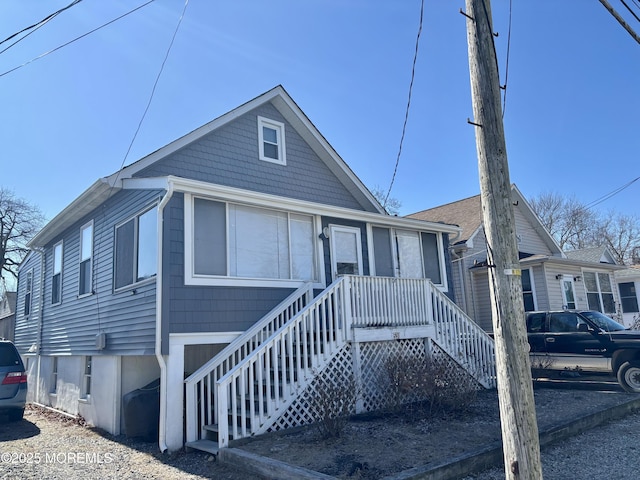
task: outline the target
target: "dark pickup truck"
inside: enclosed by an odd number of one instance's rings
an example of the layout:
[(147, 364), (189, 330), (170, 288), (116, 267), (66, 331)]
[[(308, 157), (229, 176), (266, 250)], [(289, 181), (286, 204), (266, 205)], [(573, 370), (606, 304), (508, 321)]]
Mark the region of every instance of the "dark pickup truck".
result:
[(615, 375), (623, 389), (629, 392), (640, 393), (640, 331), (629, 330), (612, 319), (596, 311), (569, 310), (565, 311), (527, 312), (526, 320), (532, 367), (554, 370), (562, 370), (611, 373)]

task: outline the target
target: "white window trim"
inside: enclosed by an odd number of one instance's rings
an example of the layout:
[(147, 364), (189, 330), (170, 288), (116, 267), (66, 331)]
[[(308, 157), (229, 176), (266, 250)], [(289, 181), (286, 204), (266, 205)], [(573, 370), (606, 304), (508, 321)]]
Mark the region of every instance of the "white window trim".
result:
[[(185, 275), (184, 279), (185, 285), (212, 286), (272, 287), (281, 288), (298, 288), (309, 282), (304, 280), (253, 278), (195, 274), (195, 253), (193, 248), (194, 230), (195, 226), (194, 217), (194, 198), (201, 198), (228, 204), (225, 200), (184, 193), (184, 199), (185, 238), (184, 251)], [(324, 288), (325, 276), (323, 262), (322, 240), (316, 243), (315, 262), (316, 280), (311, 283), (315, 288)], [(317, 238), (319, 221), (316, 217), (303, 211), (303, 215), (311, 216), (314, 228), (314, 237)], [(245, 205), (257, 208), (267, 208), (259, 205), (245, 204), (237, 202), (230, 202), (236, 205)], [(284, 209), (280, 210), (289, 213), (300, 213)], [(278, 209), (275, 207), (267, 207), (271, 209)]]
[[(600, 310), (605, 315), (614, 313), (616, 312), (605, 312), (604, 300), (603, 299), (603, 294), (611, 294), (613, 297), (614, 306), (621, 302), (619, 295), (619, 289), (616, 288), (617, 284), (613, 275), (609, 271), (585, 269), (582, 269), (581, 273), (583, 286), (584, 291), (587, 297), (587, 307), (589, 307), (588, 300), (588, 295), (591, 293), (597, 293)], [(584, 281), (585, 273), (594, 273), (597, 287), (597, 291), (588, 291)], [(604, 274), (608, 276), (611, 287), (612, 288), (611, 292), (603, 292), (600, 283), (599, 275)]]
[(340, 232), (348, 234), (356, 234), (356, 253), (357, 255), (359, 276), (363, 276), (363, 265), (362, 242), (361, 235), (362, 233), (360, 228), (350, 226), (334, 224), (328, 224), (330, 235), (329, 239), (330, 243), (330, 253), (331, 273), (334, 280), (336, 275), (336, 266), (334, 238), (336, 233)]
[[(529, 271), (529, 275), (531, 286), (531, 290), (530, 290), (533, 297), (534, 310), (532, 311), (536, 311), (538, 310), (538, 306), (535, 282), (534, 276), (533, 269), (532, 267), (525, 267), (527, 268), (522, 268), (522, 270), (527, 270)], [(524, 289), (523, 292), (524, 294)]]
[[(33, 289), (34, 273), (34, 269), (32, 268), (26, 272), (26, 285), (25, 290), (23, 310), (22, 311), (24, 316), (27, 318), (32, 314), (33, 302)], [(28, 313), (25, 312), (28, 304)], [(28, 296), (28, 302), (27, 299), (27, 294)]]
[(51, 286), (51, 297), (53, 297), (53, 279), (56, 275), (55, 266), (55, 258), (56, 260), (55, 251), (58, 246), (62, 247), (61, 248), (60, 269), (59, 276), (60, 274), (59, 291), (60, 289), (59, 297), (59, 301), (54, 303), (52, 300), (51, 305), (56, 306), (62, 304), (63, 291), (62, 284), (63, 280), (64, 262), (64, 245), (62, 240), (54, 244), (52, 251), (52, 263)]
[[(259, 116), (257, 118), (258, 128), (259, 150), (259, 156), (260, 160), (281, 165), (286, 165), (285, 129), (284, 123), (283, 123), (263, 117)], [(278, 138), (278, 160), (264, 155), (264, 150), (263, 127), (267, 127), (276, 130)]]
[[(113, 292), (116, 293), (126, 291), (148, 283), (156, 282), (159, 266), (156, 264), (156, 272), (153, 276), (141, 280), (137, 280), (138, 269), (139, 241), (139, 218), (150, 211), (157, 207), (157, 203), (141, 210), (135, 214), (129, 217), (125, 220), (115, 225), (113, 232), (113, 240), (114, 258), (112, 270), (112, 280)], [(134, 246), (135, 248), (133, 258), (133, 277), (134, 279), (132, 283), (116, 288), (116, 250), (117, 230), (130, 221), (135, 219), (136, 220), (134, 224)]]
[[(94, 224), (93, 220), (92, 220), (81, 226), (80, 231), (78, 272), (78, 298), (89, 296), (93, 294), (93, 277), (94, 255), (95, 242), (94, 241), (95, 235)], [(89, 291), (84, 293), (80, 293), (80, 271), (81, 265), (83, 261), (82, 257), (83, 243), (83, 234), (84, 230), (89, 227), (91, 227), (91, 254), (89, 260)]]
[[(398, 271), (399, 267), (398, 262), (397, 244), (394, 240), (397, 231), (415, 231), (410, 228), (404, 227), (400, 228), (376, 223), (367, 223), (367, 234), (368, 240), (367, 244), (369, 261), (369, 269), (373, 277), (376, 273), (375, 266), (375, 256), (373, 241), (373, 227), (390, 229), (390, 239), (394, 274), (394, 278), (398, 278)], [(434, 234), (436, 235), (438, 254), (438, 261), (441, 274), (441, 283), (434, 283), (434, 285), (444, 292), (448, 292), (448, 276), (446, 266), (443, 243), (443, 236), (442, 232), (431, 231), (427, 230), (414, 230), (419, 234), (423, 233)], [(423, 254), (421, 248), (421, 257), (424, 270), (424, 263)]]

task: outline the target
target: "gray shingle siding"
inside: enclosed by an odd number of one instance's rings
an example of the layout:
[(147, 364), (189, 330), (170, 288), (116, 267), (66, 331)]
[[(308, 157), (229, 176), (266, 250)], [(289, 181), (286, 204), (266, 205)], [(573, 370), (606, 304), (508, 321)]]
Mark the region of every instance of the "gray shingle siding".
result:
[(244, 331), (252, 325), (288, 296), (293, 290), (288, 288), (232, 287), (193, 286), (184, 284), (184, 199), (182, 194), (175, 194), (165, 209), (165, 217), (168, 221), (169, 228), (165, 230), (165, 247), (168, 239), (169, 248), (165, 248), (164, 257), (163, 286), (163, 352), (167, 350), (168, 333), (213, 332), (229, 332)]
[[(117, 193), (102, 206), (67, 230), (57, 239), (45, 248), (45, 269), (43, 298), (42, 343), (41, 353), (46, 355), (55, 354), (89, 355), (104, 354), (152, 354), (155, 348), (155, 281), (144, 282), (118, 292), (113, 292), (113, 272), (114, 234), (116, 225), (131, 218), (156, 203), (163, 191), (122, 191)], [(79, 269), (80, 227), (93, 220), (94, 236), (92, 279), (95, 294), (79, 297)], [(63, 243), (63, 257), (61, 303), (52, 306), (51, 299), (53, 260), (52, 249), (61, 239)], [(94, 339), (98, 333), (107, 333), (107, 349), (97, 351)], [(21, 316), (17, 321), (21, 329), (29, 330), (23, 337), (34, 338), (34, 325), (28, 325)], [(24, 294), (19, 298), (24, 302)], [(27, 343), (21, 340), (22, 347)]]
[[(301, 137), (271, 104), (265, 104), (167, 157), (140, 171), (136, 176), (141, 177), (154, 177), (172, 175), (226, 186), (360, 210), (363, 208), (349, 191), (336, 177)], [(285, 124), (286, 166), (259, 160), (257, 116), (262, 116)]]

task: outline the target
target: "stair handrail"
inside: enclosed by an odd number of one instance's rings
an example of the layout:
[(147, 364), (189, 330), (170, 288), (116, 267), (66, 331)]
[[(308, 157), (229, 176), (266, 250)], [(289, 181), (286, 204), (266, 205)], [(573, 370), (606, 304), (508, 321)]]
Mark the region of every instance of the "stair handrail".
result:
[(450, 356), (463, 367), (486, 388), (496, 388), (495, 346), (494, 341), (484, 330), (451, 299), (443, 292), (436, 288), (432, 288), (432, 313), (435, 326), (435, 341)]
[[(314, 370), (320, 362), (317, 357), (324, 356), (332, 350), (331, 342), (335, 348), (347, 342), (347, 333), (351, 328), (351, 321), (348, 277), (342, 276), (337, 279), (285, 324), (224, 375), (216, 381), (217, 412), (215, 418), (225, 418), (228, 414), (232, 416), (233, 437), (246, 436), (247, 423), (243, 415), (238, 419), (236, 408), (229, 409), (229, 396), (234, 405), (239, 403), (242, 413), (246, 414), (246, 408), (243, 401), (237, 402), (235, 395), (227, 395), (225, 388), (241, 375), (243, 380), (253, 376), (250, 367), (257, 362), (267, 349), (271, 348), (278, 342), (291, 353), (291, 333), (299, 342), (302, 331), (307, 332), (318, 332), (319, 321), (329, 325), (332, 340), (334, 331), (336, 335), (333, 342), (325, 338), (324, 350), (325, 354), (320, 353), (321, 348), (317, 345), (313, 351), (316, 362), (312, 365), (301, 365), (301, 356), (297, 357), (298, 379), (287, 387), (291, 390), (297, 390), (306, 382), (310, 381), (307, 375), (301, 379), (301, 370), (308, 372)], [(218, 439), (220, 448), (228, 447), (229, 437), (229, 422), (220, 421), (218, 425)], [(321, 319), (317, 309), (333, 296), (340, 302), (335, 305), (336, 309), (330, 314), (331, 319), (323, 315)], [(253, 405), (254, 395), (250, 394), (250, 409), (254, 409)], [(268, 368), (269, 358), (259, 366)], [(290, 334), (289, 343), (285, 345), (287, 332)], [(274, 380), (274, 390), (278, 390), (278, 381)], [(257, 410), (262, 417), (262, 405), (259, 405)], [(305, 328), (304, 321), (310, 322)], [(276, 403), (281, 402), (276, 398)], [(239, 432), (240, 427), (244, 432)], [(301, 330), (295, 330), (302, 326)], [(295, 377), (291, 372), (291, 378)]]
[[(305, 303), (308, 303), (313, 294), (313, 288), (312, 283), (306, 283), (295, 291), (248, 329), (231, 342), (220, 352), (190, 375), (183, 381), (187, 386), (197, 382), (203, 378), (212, 370), (219, 366), (227, 360), (233, 361), (233, 355), (238, 351), (241, 346), (248, 344), (250, 340), (258, 337), (258, 334), (265, 330), (269, 323), (277, 319), (282, 312), (295, 305), (298, 300), (306, 296)], [(272, 331), (275, 331), (281, 327), (278, 327)], [(234, 368), (235, 364), (229, 368)], [(271, 335), (266, 337), (263, 341)]]
[[(209, 424), (213, 419), (209, 417), (208, 406), (217, 401), (210, 398), (205, 399), (207, 390), (203, 381), (215, 371), (221, 369), (218, 376), (222, 376), (232, 368), (255, 348), (271, 336), (272, 332), (277, 330), (299, 312), (313, 297), (313, 283), (307, 282), (287, 297), (246, 331), (235, 339), (220, 352), (184, 380), (186, 399), (186, 433), (187, 441), (193, 441), (201, 436), (205, 418)], [(208, 383), (213, 395), (217, 395), (217, 391), (213, 387), (216, 378), (209, 378)], [(201, 402), (198, 407), (198, 398)]]

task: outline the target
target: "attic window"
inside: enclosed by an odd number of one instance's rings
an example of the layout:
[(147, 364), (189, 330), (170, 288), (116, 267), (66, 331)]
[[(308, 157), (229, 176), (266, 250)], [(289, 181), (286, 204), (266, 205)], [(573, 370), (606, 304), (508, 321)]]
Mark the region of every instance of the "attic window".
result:
[(282, 165), (286, 165), (285, 136), (285, 129), (283, 123), (258, 116), (259, 152), (260, 160), (276, 163)]

